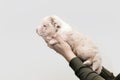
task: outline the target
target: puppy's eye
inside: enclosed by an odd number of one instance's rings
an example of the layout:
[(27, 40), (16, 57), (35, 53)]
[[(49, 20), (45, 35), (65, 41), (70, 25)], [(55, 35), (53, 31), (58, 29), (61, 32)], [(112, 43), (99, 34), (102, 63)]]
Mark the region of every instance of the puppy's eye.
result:
[(58, 30), (57, 28), (55, 32), (58, 32)]
[(43, 27), (48, 27), (45, 25), (43, 25)]
[(57, 26), (57, 28), (60, 28), (60, 26)]

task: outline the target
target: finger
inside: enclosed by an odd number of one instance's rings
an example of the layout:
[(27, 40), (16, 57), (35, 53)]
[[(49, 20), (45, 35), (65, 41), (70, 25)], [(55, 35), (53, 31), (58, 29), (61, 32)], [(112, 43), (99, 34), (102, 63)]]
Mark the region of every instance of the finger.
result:
[(55, 35), (57, 36), (52, 37), (60, 43), (64, 43), (64, 41), (60, 35)]

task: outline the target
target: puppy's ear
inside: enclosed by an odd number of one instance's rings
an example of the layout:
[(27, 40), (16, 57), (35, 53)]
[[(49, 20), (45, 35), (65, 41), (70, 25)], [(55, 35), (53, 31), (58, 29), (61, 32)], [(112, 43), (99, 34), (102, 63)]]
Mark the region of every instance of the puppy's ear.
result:
[(55, 26), (56, 22), (55, 24), (55, 18), (52, 16), (49, 17), (50, 19), (51, 24)]
[(54, 18), (51, 16), (50, 17), (50, 21), (53, 22), (54, 22)]

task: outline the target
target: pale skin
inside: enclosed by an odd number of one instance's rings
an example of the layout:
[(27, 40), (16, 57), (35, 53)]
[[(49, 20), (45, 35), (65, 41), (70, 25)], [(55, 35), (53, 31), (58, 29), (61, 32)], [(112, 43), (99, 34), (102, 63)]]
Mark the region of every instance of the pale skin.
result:
[[(61, 54), (69, 63), (73, 58), (78, 57), (75, 55), (71, 49), (70, 45), (66, 42), (58, 35), (54, 37), (51, 37), (58, 42), (54, 44), (51, 44), (48, 41), (46, 41), (49, 47), (56, 51), (57, 53)], [(103, 79), (101, 76), (98, 75), (98, 77), (100, 77), (98, 78), (99, 80), (105, 80), (105, 79)], [(90, 72), (91, 74), (92, 72)], [(100, 78), (100, 79), (99, 78)], [(111, 79), (110, 80), (111, 80)]]
[(70, 45), (66, 42), (58, 35), (52, 38), (54, 39), (58, 42), (56, 44), (52, 45), (48, 43), (47, 43), (49, 47), (53, 49), (58, 53), (61, 54), (69, 63), (73, 58), (77, 57), (73, 52), (71, 49)]
[(91, 69), (92, 67), (92, 70), (97, 72), (99, 74), (101, 72), (102, 66), (102, 62), (101, 57), (99, 53), (99, 51), (96, 45), (90, 38), (83, 34), (73, 29), (72, 28), (71, 26), (66, 23), (56, 16), (48, 16), (44, 18), (40, 25), (37, 29), (36, 31), (38, 35), (42, 37), (47, 43), (48, 44), (50, 45), (47, 45), (51, 48), (50, 46), (56, 43), (57, 41), (53, 38), (52, 37), (56, 35), (60, 35), (63, 40), (69, 44), (74, 54), (78, 57), (84, 62), (82, 63), (90, 67)]

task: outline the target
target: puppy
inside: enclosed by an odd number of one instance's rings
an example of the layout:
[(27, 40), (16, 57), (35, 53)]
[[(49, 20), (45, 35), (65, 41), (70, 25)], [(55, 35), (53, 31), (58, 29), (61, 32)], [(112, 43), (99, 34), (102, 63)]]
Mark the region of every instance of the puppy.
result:
[(82, 63), (92, 68), (92, 70), (97, 72), (99, 75), (102, 69), (102, 64), (100, 55), (97, 53), (99, 53), (98, 49), (91, 39), (88, 38), (88, 37), (81, 33), (72, 29), (72, 27), (70, 26), (59, 18), (60, 17), (54, 16), (48, 16), (46, 17), (45, 17), (41, 23), (41, 24), (36, 30), (38, 34), (38, 35), (42, 36), (44, 40), (48, 43), (49, 41), (49, 44), (56, 44), (54, 43), (58, 42), (53, 39), (52, 40), (52, 36), (54, 36), (58, 34), (71, 46), (72, 50), (75, 54), (77, 56), (84, 62)]

